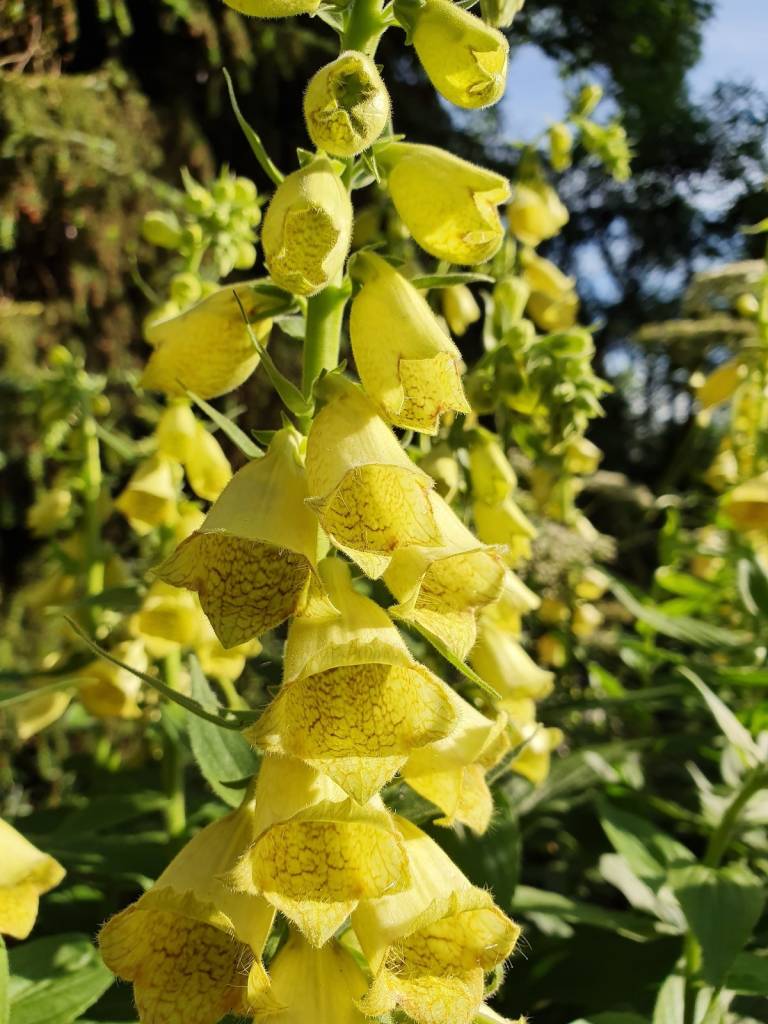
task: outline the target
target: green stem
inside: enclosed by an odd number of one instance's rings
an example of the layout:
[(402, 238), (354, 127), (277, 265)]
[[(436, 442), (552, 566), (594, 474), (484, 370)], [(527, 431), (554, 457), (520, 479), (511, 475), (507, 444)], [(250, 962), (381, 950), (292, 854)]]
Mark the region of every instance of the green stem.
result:
[(703, 864), (708, 867), (714, 868), (718, 867), (732, 840), (742, 811), (751, 798), (768, 785), (768, 767), (761, 765), (749, 774), (725, 812), (718, 827), (711, 835), (703, 860)]
[[(186, 808), (184, 778), (184, 758), (179, 732), (180, 724), (174, 705), (168, 705), (163, 710), (165, 720), (163, 765), (166, 795), (165, 815), (167, 831), (171, 837), (176, 837), (183, 833), (186, 825)], [(163, 672), (168, 688), (175, 691), (179, 690), (180, 656), (180, 651), (176, 650), (166, 656), (163, 663)]]
[(338, 365), (342, 323), (345, 305), (349, 295), (349, 287), (342, 284), (340, 276), (318, 294), (309, 299), (307, 304), (306, 331), (304, 345), (302, 381), (302, 390), (305, 398), (310, 399), (314, 385), (323, 370), (330, 371)]
[[(102, 475), (99, 440), (97, 434), (97, 424), (90, 410), (90, 404), (86, 399), (83, 418), (84, 459), (83, 472), (83, 489), (86, 563), (85, 570), (85, 583), (86, 597), (93, 599), (104, 591), (104, 564), (101, 547), (101, 520), (99, 512), (99, 502), (102, 486)], [(86, 606), (85, 613), (89, 630), (95, 633), (98, 619), (98, 606), (90, 601)]]
[(388, 23), (383, 15), (383, 5), (382, 0), (354, 0), (344, 34), (342, 38), (342, 49), (347, 50), (355, 50), (371, 56), (375, 53), (380, 38)]

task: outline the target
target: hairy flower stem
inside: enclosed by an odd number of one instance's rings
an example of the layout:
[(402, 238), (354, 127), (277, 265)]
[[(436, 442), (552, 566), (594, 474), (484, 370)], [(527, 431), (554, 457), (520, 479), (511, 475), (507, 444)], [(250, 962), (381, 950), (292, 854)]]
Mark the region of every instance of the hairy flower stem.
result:
[(374, 54), (381, 36), (387, 25), (383, 12), (383, 5), (381, 0), (354, 0), (351, 9), (347, 26), (342, 39), (342, 50), (356, 50), (370, 56)]
[[(163, 770), (167, 800), (165, 808), (166, 827), (170, 837), (176, 837), (183, 833), (186, 825), (186, 808), (184, 778), (184, 755), (181, 743), (177, 711), (180, 710), (174, 705), (169, 705), (164, 708), (164, 737)], [(179, 650), (167, 654), (163, 662), (163, 671), (166, 685), (173, 690), (178, 690), (180, 682), (179, 676), (181, 663)]]
[(303, 358), (302, 389), (305, 397), (310, 398), (315, 383), (323, 370), (330, 371), (338, 365), (342, 322), (345, 307), (349, 294), (349, 288), (343, 285), (340, 276), (319, 293), (308, 300), (307, 306), (306, 329)]

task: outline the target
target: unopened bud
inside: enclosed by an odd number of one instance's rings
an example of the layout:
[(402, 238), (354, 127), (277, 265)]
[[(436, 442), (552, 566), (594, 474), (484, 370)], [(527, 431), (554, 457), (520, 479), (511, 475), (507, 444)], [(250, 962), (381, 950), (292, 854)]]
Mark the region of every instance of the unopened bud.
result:
[(180, 245), (182, 237), (182, 231), (177, 218), (174, 214), (156, 210), (148, 212), (145, 216), (142, 223), (142, 235), (145, 240), (161, 248), (174, 249)]

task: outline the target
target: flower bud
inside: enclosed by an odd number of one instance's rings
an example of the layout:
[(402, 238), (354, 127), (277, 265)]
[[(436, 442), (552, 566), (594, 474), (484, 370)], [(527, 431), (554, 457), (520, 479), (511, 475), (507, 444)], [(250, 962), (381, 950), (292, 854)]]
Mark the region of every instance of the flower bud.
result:
[(567, 210), (552, 187), (541, 181), (532, 180), (515, 185), (512, 199), (507, 209), (510, 229), (519, 240), (527, 245), (535, 246), (557, 234), (568, 221), (569, 217)]
[(759, 312), (759, 303), (755, 295), (748, 293), (742, 293), (737, 298), (735, 302), (735, 307), (739, 316), (746, 318), (754, 318)]
[(296, 294), (307, 296), (316, 294), (341, 272), (350, 244), (353, 215), (350, 198), (341, 180), (335, 173), (329, 160), (321, 158), (287, 176), (276, 189), (265, 216), (262, 229), (262, 239), (265, 261), (271, 277), (277, 285)]
[(571, 621), (571, 632), (580, 639), (587, 640), (593, 635), (603, 622), (604, 617), (597, 607), (589, 603), (585, 603), (577, 606), (573, 613)]
[(451, 410), (468, 414), (471, 410), (464, 395), (461, 379), (462, 362), (460, 352), (441, 326), (424, 297), (403, 277), (381, 258), (372, 253), (360, 253), (355, 260), (355, 270), (364, 278), (364, 284), (353, 301), (350, 314), (350, 336), (357, 369), (366, 392), (381, 409), (385, 417), (394, 425), (433, 434), (437, 432), (441, 413)]
[(228, 6), (242, 14), (260, 18), (286, 18), (306, 13), (313, 14), (320, 5), (320, 0), (224, 0)]
[(175, 214), (156, 210), (147, 213), (143, 220), (141, 230), (143, 238), (147, 241), (156, 246), (168, 249), (175, 249), (180, 245), (182, 237), (181, 227)]
[(554, 170), (558, 172), (562, 172), (571, 166), (572, 158), (573, 136), (567, 125), (561, 121), (551, 125), (548, 132), (550, 148), (550, 161)]
[(509, 46), (503, 34), (450, 0), (427, 0), (416, 8), (409, 19), (412, 24), (412, 42), (423, 67), (433, 85), (447, 100), (465, 109), (475, 109), (489, 106), (497, 102), (503, 94), (505, 86)]
[(497, 207), (510, 196), (509, 182), (503, 176), (472, 164), (436, 147), (395, 142), (379, 154), (379, 162), (388, 174), (387, 186), (397, 211), (418, 244), (434, 257), (454, 263), (472, 265), (487, 262), (498, 250), (505, 235)]
[(583, 475), (590, 475), (597, 470), (603, 454), (597, 445), (583, 437), (576, 437), (568, 442), (565, 449), (563, 465), (568, 473)]
[(496, 504), (503, 501), (512, 494), (517, 485), (516, 475), (505, 454), (496, 435), (484, 431), (478, 433), (477, 440), (471, 446), (469, 456), (472, 487), (475, 498), (489, 504)]
[(561, 668), (565, 663), (567, 659), (567, 651), (561, 639), (553, 633), (547, 633), (538, 638), (537, 645), (537, 656), (542, 663), (556, 668)]
[(442, 290), (442, 311), (452, 333), (460, 337), (466, 333), (467, 328), (481, 318), (481, 311), (470, 289), (465, 285), (460, 284)]
[(366, 149), (380, 136), (389, 118), (390, 104), (388, 93), (374, 62), (366, 55), (351, 50), (343, 53), (334, 61), (320, 69), (310, 80), (304, 100), (304, 114), (308, 133), (315, 146), (334, 156), (351, 157)]
[(696, 396), (702, 409), (708, 409), (718, 405), (730, 399), (747, 375), (747, 367), (739, 357), (735, 357), (715, 369), (695, 387)]
[(525, 0), (481, 0), (480, 4), (483, 21), (498, 28), (506, 28), (511, 26), (516, 15), (524, 6)]
[(589, 115), (595, 108), (602, 98), (603, 94), (603, 90), (601, 86), (596, 83), (591, 83), (583, 87), (580, 91), (576, 100), (574, 111), (577, 115), (585, 117)]

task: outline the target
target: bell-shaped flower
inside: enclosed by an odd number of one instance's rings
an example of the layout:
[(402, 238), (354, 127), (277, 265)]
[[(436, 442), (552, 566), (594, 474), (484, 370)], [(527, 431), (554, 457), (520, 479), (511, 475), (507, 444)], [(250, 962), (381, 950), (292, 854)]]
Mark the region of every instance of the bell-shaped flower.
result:
[(313, 14), (320, 5), (320, 0), (225, 0), (226, 4), (233, 9), (245, 15), (262, 18), (284, 18), (293, 17), (304, 13)]
[(582, 640), (589, 640), (600, 627), (604, 620), (604, 615), (595, 605), (587, 602), (577, 604), (572, 614), (570, 626), (572, 634)]
[(748, 368), (741, 357), (736, 357), (719, 366), (699, 382), (695, 388), (696, 397), (702, 409), (708, 409), (718, 405), (730, 399), (747, 376)]
[(352, 918), (354, 932), (373, 972), (373, 984), (360, 1005), (367, 1015), (379, 1017), (398, 1008), (417, 1024), (470, 1024), (483, 1005), (485, 973), (494, 970), (512, 953), (521, 929), (501, 912), (487, 891), (474, 887), (436, 843), (405, 819), (397, 818), (397, 826), (405, 842), (410, 867), (411, 883), (402, 893), (362, 902)]
[(507, 701), (505, 705), (508, 716), (508, 732), (513, 748), (523, 746), (509, 763), (510, 769), (526, 778), (535, 785), (541, 784), (549, 776), (551, 753), (563, 741), (563, 733), (559, 728), (545, 727), (536, 722), (535, 702), (529, 698), (522, 698), (514, 701)]
[(469, 459), (470, 475), (473, 495), (478, 500), (492, 505), (501, 503), (512, 494), (517, 485), (517, 477), (505, 454), (498, 437), (489, 431), (481, 429), (477, 431), (469, 450)]
[(471, 290), (466, 285), (461, 284), (443, 288), (441, 294), (442, 306), (442, 312), (451, 332), (460, 337), (464, 335), (469, 327), (481, 318), (481, 310)]
[(527, 313), (543, 331), (566, 330), (575, 323), (579, 307), (579, 301), (575, 291), (575, 281), (561, 272), (552, 262), (537, 255), (531, 250), (524, 250), (521, 256), (523, 267), (522, 281), (531, 289), (527, 305)]
[(160, 391), (170, 396), (182, 396), (185, 388), (206, 399), (215, 398), (239, 387), (256, 369), (259, 359), (234, 293), (238, 295), (255, 336), (265, 344), (273, 324), (267, 313), (274, 301), (254, 290), (249, 281), (219, 288), (186, 310), (153, 322), (145, 328), (146, 339), (154, 348), (140, 382), (147, 389)]
[(39, 850), (9, 823), (0, 818), (0, 860), (2, 864), (2, 882), (0, 886), (0, 935), (7, 935), (17, 939), (25, 939), (30, 933), (37, 917), (40, 896), (57, 886), (64, 878), (65, 870), (55, 859)]
[(475, 526), (479, 538), (486, 543), (506, 546), (506, 559), (509, 565), (514, 567), (521, 560), (530, 556), (532, 539), (536, 536), (536, 529), (514, 500), (510, 497), (501, 502), (493, 504), (482, 501), (475, 501), (472, 506)]
[(233, 682), (238, 679), (244, 670), (247, 659), (258, 655), (262, 649), (261, 643), (255, 639), (228, 649), (223, 647), (201, 609), (199, 630), (193, 645), (195, 654), (206, 677), (226, 682)]
[(560, 668), (564, 666), (567, 660), (568, 654), (567, 650), (561, 638), (555, 634), (551, 633), (544, 633), (538, 639), (536, 645), (537, 658), (542, 664), (550, 666), (554, 668)]
[(314, 613), (311, 608), (291, 623), (285, 650), (285, 679), (278, 695), (254, 726), (245, 733), (250, 742), (268, 752), (289, 755), (324, 773), (360, 804), (367, 802), (405, 762), (412, 751), (449, 735), (457, 719), (449, 688), (425, 668), (414, 661), (385, 611), (352, 588), (348, 565), (335, 557), (320, 562), (319, 571), (330, 602), (319, 603)]
[(351, 953), (333, 939), (318, 949), (309, 944), (300, 933), (291, 929), (288, 940), (270, 963), (271, 999), (279, 1009), (266, 1007), (265, 1019), (271, 1024), (347, 1024), (366, 1024), (367, 1019), (358, 1007), (358, 1002), (368, 988), (365, 975)]
[(176, 518), (181, 472), (180, 467), (173, 461), (159, 454), (155, 454), (138, 464), (125, 488), (114, 502), (114, 506), (128, 521), (132, 528), (140, 537), (161, 526), (174, 524)]
[(321, 68), (310, 80), (304, 99), (304, 114), (308, 133), (316, 147), (333, 156), (352, 157), (372, 145), (386, 127), (390, 112), (389, 95), (373, 60), (361, 52), (345, 51), (337, 59)]
[(274, 908), (258, 895), (234, 891), (228, 883), (229, 874), (252, 841), (255, 816), (253, 801), (248, 797), (241, 807), (201, 830), (178, 854), (144, 895), (108, 921), (99, 934), (99, 944), (106, 966), (121, 978), (134, 983), (134, 996), (140, 1019), (147, 1024), (172, 1024), (181, 1019), (187, 1024), (215, 1024), (226, 1014), (251, 1015), (256, 1001), (264, 998), (269, 982), (260, 959), (275, 916)]
[(296, 759), (271, 756), (263, 760), (254, 797), (257, 814), (255, 840), (228, 879), (234, 889), (262, 895), (271, 905), (284, 914), (303, 934), (316, 948), (327, 942), (362, 899), (371, 899), (402, 890), (409, 882), (408, 863), (401, 837), (379, 796), (362, 806), (351, 800), (331, 779), (312, 770)]
[(510, 188), (507, 179), (496, 173), (472, 164), (436, 147), (404, 143), (394, 143), (381, 150), (376, 159), (387, 173), (387, 188), (399, 215), (418, 244), (433, 257), (453, 263), (471, 265), (487, 262), (498, 250), (505, 235), (497, 207), (509, 198)]
[(419, 460), (419, 466), (434, 480), (437, 492), (442, 497), (450, 503), (459, 491), (461, 486), (462, 476), (461, 468), (456, 453), (447, 442), (441, 442), (431, 448), (427, 454)]
[(443, 97), (460, 107), (467, 109), (476, 109), (489, 106), (499, 101), (505, 91), (509, 46), (504, 34), (450, 0), (427, 0), (413, 9), (411, 32), (412, 41), (420, 62), (433, 85)]
[(476, 672), (492, 686), (503, 697), (499, 705), (504, 709), (507, 699), (515, 700), (524, 697), (538, 700), (548, 695), (553, 687), (553, 674), (538, 667), (517, 640), (514, 632), (510, 631), (506, 611), (503, 605), (489, 607), (481, 616), (478, 641), (471, 653), (470, 660)]
[(155, 580), (144, 597), (140, 608), (129, 618), (130, 633), (141, 640), (150, 656), (154, 658), (162, 658), (173, 651), (193, 645), (200, 633), (202, 612), (195, 594), (174, 587), (160, 580)]
[(351, 201), (345, 186), (328, 159), (318, 158), (308, 165), (290, 174), (278, 185), (265, 215), (262, 230), (262, 244), (266, 264), (273, 282), (296, 295), (311, 296), (320, 291), (341, 272), (350, 246), (353, 216)]
[(299, 450), (299, 437), (291, 427), (276, 433), (265, 457), (250, 462), (238, 471), (210, 510), (201, 528), (186, 540), (156, 569), (157, 575), (170, 585), (196, 591), (220, 642), (227, 648), (239, 645), (280, 624), (303, 604), (316, 557), (318, 539), (317, 522), (306, 505), (307, 481)]
[(507, 209), (510, 230), (523, 244), (536, 247), (539, 243), (556, 235), (569, 220), (568, 211), (553, 188), (546, 181), (532, 180), (517, 183), (514, 187), (512, 197)]
[[(24, 743), (61, 718), (68, 708), (73, 696), (73, 691), (59, 690), (31, 697), (13, 709), (13, 719), (15, 734), (19, 741)], [(50, 677), (43, 676), (29, 680), (27, 686), (31, 689), (46, 686), (50, 681)]]
[[(103, 659), (97, 659), (77, 672), (78, 681), (85, 679), (78, 691), (81, 702), (92, 715), (99, 718), (118, 717), (128, 719), (141, 717), (138, 701), (142, 685), (141, 680), (131, 672)], [(141, 640), (130, 640), (118, 644), (110, 651), (115, 657), (137, 671), (146, 673), (148, 666), (147, 653)]]
[(311, 497), (308, 503), (318, 516), (321, 526), (338, 548), (348, 554), (371, 578), (380, 576), (397, 550), (414, 544), (431, 545), (439, 541), (429, 496), (433, 481), (411, 461), (392, 432), (360, 388), (338, 375), (325, 378), (325, 393), (329, 401), (314, 419), (307, 442), (307, 479)]
[(445, 501), (433, 493), (431, 503), (440, 538), (436, 546), (413, 545), (396, 552), (384, 576), (385, 583), (399, 602), (389, 610), (392, 615), (404, 622), (414, 624), (434, 636), (461, 660), (465, 658), (476, 638), (477, 612), (500, 596), (504, 575), (504, 563), (499, 551), (480, 542), (464, 525)]
[(595, 566), (588, 566), (579, 572), (574, 584), (574, 592), (577, 597), (586, 601), (598, 600), (603, 597), (610, 585), (610, 578), (601, 570)]
[(166, 458), (174, 460), (183, 465), (186, 461), (195, 437), (197, 421), (188, 400), (171, 400), (160, 416), (155, 431), (155, 437), (158, 453)]
[(365, 390), (381, 410), (385, 418), (396, 426), (436, 434), (441, 414), (446, 411), (471, 412), (461, 383), (461, 354), (441, 325), (424, 297), (401, 275), (375, 253), (364, 252), (356, 255), (353, 272), (365, 282), (352, 302), (350, 314), (350, 338), (356, 366)]
[(204, 426), (200, 421), (196, 420), (195, 431), (184, 466), (189, 485), (197, 496), (208, 501), (215, 501), (232, 478), (232, 471), (228, 460), (218, 441)]
[(567, 472), (579, 475), (590, 475), (596, 471), (603, 456), (602, 452), (598, 446), (584, 437), (576, 437), (567, 442), (564, 450), (563, 465)]

